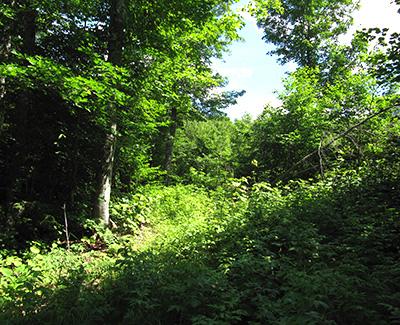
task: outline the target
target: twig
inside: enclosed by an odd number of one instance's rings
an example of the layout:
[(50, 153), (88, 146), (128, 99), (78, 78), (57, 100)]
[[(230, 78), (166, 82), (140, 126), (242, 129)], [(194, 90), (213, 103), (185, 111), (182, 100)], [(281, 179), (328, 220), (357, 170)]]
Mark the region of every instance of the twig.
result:
[(66, 211), (66, 205), (64, 202), (63, 206), (64, 218), (65, 227), (65, 231), (66, 237), (68, 251), (70, 248), (70, 243), (68, 227), (68, 223)]
[(321, 138), (318, 150), (319, 161), (320, 167), (321, 177), (324, 178), (324, 171), (323, 162), (322, 151), (322, 147), (323, 137), (321, 137)]
[(358, 151), (361, 157), (365, 156), (363, 154), (363, 152), (361, 147), (350, 135), (346, 135), (346, 139), (347, 138), (353, 143), (355, 147)]
[(325, 149), (329, 147), (336, 142), (336, 141), (345, 136), (355, 129), (359, 127), (371, 119), (381, 114), (394, 108), (398, 108), (400, 104), (400, 100), (399, 102), (397, 102), (393, 105), (374, 113), (367, 117), (365, 119), (354, 125), (349, 128), (341, 133), (328, 143), (324, 146), (320, 146), (317, 150), (315, 150), (304, 157), (300, 160), (295, 163), (286, 173), (294, 168), (309, 158)]

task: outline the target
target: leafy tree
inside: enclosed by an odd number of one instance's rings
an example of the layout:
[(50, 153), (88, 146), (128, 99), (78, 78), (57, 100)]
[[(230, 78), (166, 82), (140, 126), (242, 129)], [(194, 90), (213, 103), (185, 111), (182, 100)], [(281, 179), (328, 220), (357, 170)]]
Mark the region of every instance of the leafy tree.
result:
[(226, 44), (238, 38), (236, 30), (241, 27), (241, 22), (235, 14), (227, 8), (229, 2), (221, 3), (214, 8), (215, 12), (202, 22), (188, 25), (171, 39), (173, 56), (168, 58), (164, 56), (158, 72), (164, 85), (160, 94), (160, 89), (156, 90), (162, 99), (166, 114), (161, 115), (159, 133), (155, 135), (155, 140), (152, 165), (160, 167), (166, 171), (168, 180), (173, 156), (174, 140), (176, 131), (186, 118), (202, 118), (207, 114), (220, 114), (219, 109), (233, 102), (241, 93), (224, 94), (218, 98), (210, 95), (211, 91), (218, 87), (223, 85), (223, 79), (212, 71), (210, 64), (211, 57), (219, 57)]
[(285, 80), (285, 90), (279, 95), (283, 103), (279, 108), (267, 107), (254, 125), (254, 137), (253, 148), (254, 156), (258, 163), (260, 172), (265, 172), (264, 177), (271, 180), (312, 177), (316, 173), (324, 174), (325, 169), (356, 165), (367, 159), (371, 158), (378, 152), (384, 151), (391, 133), (396, 133), (393, 122), (393, 116), (390, 110), (393, 106), (392, 97), (381, 96), (380, 88), (375, 79), (362, 70), (357, 73), (347, 70), (342, 70), (340, 74), (332, 75), (332, 81), (320, 82), (320, 69), (300, 68)]
[(262, 0), (254, 0), (253, 5), (252, 14), (256, 17), (258, 24), (264, 31), (264, 40), (275, 45), (277, 48), (269, 53), (277, 54), (281, 63), (286, 63), (290, 61), (294, 61), (300, 66), (314, 67), (323, 60), (330, 43), (334, 43), (339, 35), (345, 33), (352, 21), (351, 12), (358, 6), (358, 1), (348, 0), (284, 0), (280, 1)]
[(201, 121), (185, 121), (182, 127), (177, 130), (175, 142), (175, 150), (172, 162), (172, 174), (176, 181), (204, 185), (214, 188), (223, 184), (233, 177), (239, 178), (244, 177), (253, 177), (256, 167), (252, 159), (252, 152), (253, 122), (250, 116), (244, 116), (243, 118), (233, 122), (226, 118), (213, 118)]
[[(111, 192), (111, 188), (115, 157), (117, 129), (116, 110), (115, 102), (111, 102), (108, 106), (110, 119), (109, 124), (109, 130), (106, 135), (105, 143), (103, 148), (104, 152), (104, 156), (98, 176), (98, 181), (96, 197), (95, 214), (96, 217), (102, 219), (107, 226), (110, 222), (109, 211)], [(123, 0), (111, 0), (109, 13), (110, 19), (109, 25), (108, 54), (108, 61), (117, 66), (122, 64), (123, 49), (124, 43), (124, 31), (125, 23), (124, 19), (125, 15), (125, 5)]]
[(234, 129), (232, 141), (232, 147), (234, 158), (233, 157), (234, 167), (234, 174), (236, 178), (247, 177), (252, 177), (256, 176), (256, 172), (258, 167), (258, 163), (254, 159), (254, 155), (252, 144), (255, 134), (254, 133), (254, 122), (251, 116), (246, 114), (240, 119), (235, 120), (234, 125)]
[[(276, 108), (267, 106), (261, 116), (254, 123), (254, 134), (253, 151), (260, 171), (265, 172), (264, 178), (275, 180), (286, 177), (285, 173), (289, 171), (295, 163), (319, 146), (323, 134), (328, 131), (331, 125), (327, 108), (320, 104), (323, 98), (319, 80), (319, 71), (308, 68), (302, 68), (293, 73), (285, 81), (285, 91), (279, 96), (283, 102), (282, 107)], [(315, 172), (314, 168), (318, 166), (318, 157), (313, 157), (311, 162), (307, 161), (307, 166), (301, 165), (300, 168), (305, 170), (307, 176)], [(296, 168), (295, 174), (304, 171)]]
[(175, 150), (173, 161), (173, 168), (174, 174), (178, 176), (183, 182), (194, 182), (214, 187), (225, 182), (226, 179), (233, 176), (234, 169), (233, 158), (233, 143), (234, 125), (229, 119), (212, 119), (205, 121), (186, 121), (182, 129), (178, 130), (176, 139)]
[[(5, 33), (1, 35), (7, 45), (1, 56), (2, 136), (0, 149), (1, 171), (1, 201), (7, 206), (6, 223), (15, 228), (13, 222), (26, 213), (28, 217), (19, 219), (33, 224), (32, 228), (41, 223), (41, 212), (34, 213), (29, 211), (13, 214), (13, 205), (20, 201), (29, 202), (21, 206), (46, 205), (48, 212), (61, 224), (60, 206), (65, 203), (75, 214), (87, 216), (95, 201), (95, 214), (109, 223), (108, 207), (112, 181), (116, 180), (118, 191), (132, 189), (133, 183), (148, 173), (149, 150), (151, 146), (151, 137), (160, 125), (176, 125), (193, 110), (196, 99), (201, 97), (210, 89), (220, 84), (220, 77), (214, 77), (210, 67), (210, 57), (220, 55), (228, 43), (237, 37), (236, 29), (242, 24), (229, 8), (232, 1), (157, 1), (153, 3), (117, 1), (56, 2), (43, 0), (29, 2), (11, 1), (4, 4), (5, 11), (1, 18)], [(21, 26), (16, 23), (20, 17), (28, 17), (28, 13), (34, 13), (34, 20), (25, 19), (26, 23)], [(52, 185), (54, 179), (60, 179), (60, 186)], [(171, 114), (179, 119), (171, 124)], [(29, 101), (29, 105), (21, 104), (21, 100)], [(76, 217), (77, 224), (81, 222), (80, 217)], [(33, 237), (41, 235), (33, 232)]]
[(356, 36), (350, 46), (334, 44), (338, 36), (347, 30), (351, 22), (351, 13), (357, 6), (358, 2), (346, 1), (284, 1), (280, 2), (268, 1), (254, 1), (253, 13), (265, 32), (265, 39), (278, 47), (273, 53), (280, 55), (281, 62), (295, 61), (300, 67), (285, 80), (285, 91), (280, 94), (283, 105), (279, 108), (267, 107), (262, 115), (254, 125), (253, 155), (265, 177), (272, 180), (300, 177), (312, 177), (317, 171), (323, 176), (325, 169), (340, 166), (356, 165), (380, 152), (385, 151), (388, 145), (385, 141), (397, 132), (393, 127), (393, 117), (389, 111), (393, 105), (393, 96), (383, 92), (376, 79), (377, 74), (371, 75), (371, 59), (375, 57), (382, 60), (392, 66), (388, 57), (368, 54), (368, 37), (364, 34), (364, 38)]
[[(268, 106), (255, 122), (248, 115), (232, 123), (220, 110), (235, 100), (240, 92), (220, 93), (215, 90), (224, 80), (210, 69), (210, 57), (219, 55), (236, 36), (241, 23), (229, 7), (231, 0), (84, 0), (5, 0), (0, 6), (1, 39), (0, 86), (1, 109), (0, 174), (0, 323), (11, 324), (123, 324), (228, 324), (392, 324), (400, 321), (400, 242), (400, 136), (398, 83), (397, 35), (392, 35), (392, 45), (378, 38), (378, 46), (371, 52), (372, 33), (360, 33), (350, 46), (331, 44), (323, 37), (314, 49), (316, 62), (303, 43), (305, 62), (285, 79), (279, 108)], [(280, 7), (306, 13), (298, 20), (323, 25), (313, 10), (323, 4), (329, 9), (346, 2), (283, 1)], [(279, 9), (279, 0), (257, 0), (257, 10)], [(87, 220), (95, 199), (99, 205), (97, 220)], [(159, 176), (163, 174), (173, 184), (163, 185)], [(109, 227), (108, 203), (114, 227)], [(336, 24), (324, 34), (335, 33)]]

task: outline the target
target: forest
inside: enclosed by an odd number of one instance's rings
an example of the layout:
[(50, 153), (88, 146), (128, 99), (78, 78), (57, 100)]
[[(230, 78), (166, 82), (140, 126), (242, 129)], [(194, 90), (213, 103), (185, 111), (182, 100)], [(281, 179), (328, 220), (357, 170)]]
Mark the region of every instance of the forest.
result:
[[(212, 69), (212, 61), (223, 57), (231, 44), (239, 41), (244, 16), (234, 8), (238, 0), (2, 0), (0, 10), (0, 324), (222, 324), (342, 324), (400, 324), (400, 33), (377, 25), (356, 32), (348, 45), (338, 41), (352, 26), (354, 13), (360, 5), (358, 0), (252, 0), (242, 9), (256, 20), (265, 40), (281, 64), (293, 62), (297, 68), (284, 77), (279, 108), (268, 104), (257, 118), (246, 115), (233, 121), (225, 113), (245, 92), (222, 90), (229, 80)], [(400, 0), (394, 0), (400, 12)]]

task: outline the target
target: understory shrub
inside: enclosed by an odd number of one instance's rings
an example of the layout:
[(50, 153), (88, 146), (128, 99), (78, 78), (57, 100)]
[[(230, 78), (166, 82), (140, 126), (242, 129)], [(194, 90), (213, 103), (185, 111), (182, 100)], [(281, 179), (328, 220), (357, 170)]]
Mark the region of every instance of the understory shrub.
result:
[(1, 266), (1, 323), (19, 324), (27, 322), (46, 324), (319, 324), (390, 324), (400, 321), (400, 279), (399, 246), (400, 224), (399, 217), (400, 197), (399, 180), (396, 172), (384, 168), (380, 161), (375, 164), (352, 171), (334, 173), (317, 182), (299, 181), (282, 186), (273, 186), (267, 183), (257, 183), (250, 188), (244, 180), (235, 180), (229, 185), (210, 191), (192, 186), (148, 186), (123, 202), (124, 206), (116, 220), (116, 227), (124, 223), (123, 211), (130, 211), (126, 215), (135, 225), (133, 232), (113, 230), (113, 237), (99, 250), (89, 249), (87, 245), (75, 244), (70, 251), (58, 247), (46, 248), (33, 245), (29, 252), (20, 257), (4, 254)]

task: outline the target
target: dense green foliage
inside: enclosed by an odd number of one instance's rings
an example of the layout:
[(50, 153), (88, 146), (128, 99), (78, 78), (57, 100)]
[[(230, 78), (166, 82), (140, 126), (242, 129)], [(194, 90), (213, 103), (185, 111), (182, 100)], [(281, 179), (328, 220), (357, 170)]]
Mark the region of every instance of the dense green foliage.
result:
[(140, 221), (139, 225), (130, 225), (131, 234), (117, 235), (105, 230), (66, 251), (56, 245), (51, 248), (42, 248), (35, 243), (23, 257), (9, 256), (2, 261), (2, 323), (17, 323), (30, 320), (43, 324), (70, 324), (95, 323), (101, 320), (108, 323), (154, 324), (160, 322), (167, 324), (234, 324), (238, 323), (269, 324), (362, 324), (388, 324), (399, 319), (399, 284), (400, 268), (398, 261), (400, 226), (399, 220), (400, 194), (398, 174), (382, 168), (386, 162), (380, 161), (374, 166), (368, 166), (341, 174), (332, 173), (323, 181), (311, 183), (300, 181), (281, 187), (273, 187), (267, 183), (258, 183), (251, 187), (237, 181), (209, 193), (193, 186), (159, 187), (148, 187), (114, 208)]
[[(242, 23), (230, 7), (232, 0), (83, 1), (8, 0), (1, 4), (0, 103), (0, 324), (395, 324), (400, 322), (400, 196), (399, 49), (398, 34), (376, 28), (358, 33), (350, 46), (332, 42), (348, 28), (356, 2), (344, 0), (331, 1), (255, 0), (249, 9), (265, 32), (265, 41), (275, 43), (282, 62), (296, 61), (300, 66), (285, 78), (280, 107), (266, 106), (263, 113), (253, 121), (250, 116), (231, 122), (222, 110), (235, 102), (241, 91), (222, 93), (214, 90), (226, 81), (211, 70), (211, 58), (220, 56), (237, 36)], [(100, 199), (104, 201), (109, 220), (94, 212)]]
[(314, 67), (321, 62), (322, 57), (328, 53), (329, 46), (335, 43), (340, 35), (346, 32), (352, 21), (351, 13), (357, 7), (358, 1), (348, 0), (338, 0), (334, 1), (324, 0), (283, 0), (279, 1), (263, 0), (253, 0), (254, 5), (253, 10), (259, 26), (264, 30), (264, 39), (278, 47), (271, 52), (279, 55), (281, 62), (285, 63), (292, 60), (301, 66), (305, 66)]
[[(96, 201), (107, 191), (109, 196), (111, 186), (104, 188), (107, 178), (113, 177), (115, 192), (127, 192), (157, 172), (156, 166), (168, 170), (167, 166), (172, 156), (173, 131), (184, 119), (194, 115), (207, 115), (199, 109), (199, 102), (206, 101), (209, 91), (225, 81), (211, 70), (210, 61), (212, 57), (219, 57), (229, 43), (238, 37), (237, 30), (241, 24), (239, 18), (229, 8), (230, 1), (157, 1), (153, 4), (123, 1), (122, 12), (114, 15), (117, 0), (80, 2), (68, 1), (50, 5), (46, 1), (10, 2), (1, 21), (5, 28), (1, 38), (7, 45), (2, 52), (0, 70), (1, 78), (0, 201), (6, 213), (1, 225), (7, 228), (1, 233), (16, 233), (15, 245), (23, 245), (23, 241), (37, 239), (56, 239), (53, 227), (63, 222), (59, 211), (65, 203), (73, 217), (71, 226), (81, 228), (81, 222), (97, 209)], [(222, 96), (220, 101), (222, 106), (224, 100), (234, 101), (236, 94)], [(166, 141), (167, 145), (152, 153), (152, 148)], [(47, 224), (46, 215), (55, 220), (52, 224)], [(23, 19), (24, 24), (18, 26), (18, 19)], [(214, 103), (214, 111), (218, 111), (218, 105)], [(159, 161), (156, 156), (166, 157)]]

